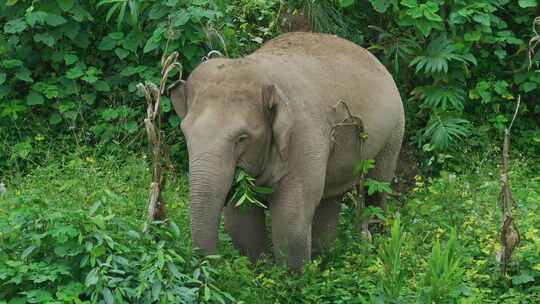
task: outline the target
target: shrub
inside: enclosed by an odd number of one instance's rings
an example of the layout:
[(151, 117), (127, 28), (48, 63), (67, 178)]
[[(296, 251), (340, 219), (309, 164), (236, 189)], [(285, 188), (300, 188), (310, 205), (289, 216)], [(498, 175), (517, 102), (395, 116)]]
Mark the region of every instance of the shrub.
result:
[(420, 294), (421, 303), (457, 303), (460, 296), (462, 277), (464, 271), (461, 267), (459, 254), (457, 246), (457, 238), (456, 231), (453, 229), (444, 249), (442, 249), (439, 240), (435, 240), (424, 277)]
[(385, 300), (385, 302), (394, 303), (399, 303), (399, 299), (401, 291), (405, 283), (404, 272), (401, 259), (403, 239), (400, 217), (398, 216), (394, 221), (391, 230), (391, 238), (384, 243), (381, 247), (380, 253), (380, 257), (383, 268), (382, 269), (381, 285)]
[[(141, 138), (144, 100), (136, 95), (136, 84), (145, 80), (157, 82), (160, 69), (159, 64), (161, 55), (178, 50), (186, 76), (212, 48), (223, 51), (222, 38), (229, 49), (229, 56), (238, 56), (255, 47), (271, 36), (272, 30), (257, 23), (269, 23), (273, 15), (272, 6), (278, 2), (239, 1), (232, 3), (208, 0), (188, 1), (107, 1), (86, 1), (64, 0), (40, 2), (16, 1), (0, 1), (0, 131), (0, 141), (7, 149), (0, 149), (0, 167), (6, 167), (18, 160), (31, 160), (36, 157), (39, 138), (70, 136), (80, 144), (88, 144), (117, 142), (139, 146)], [(179, 119), (173, 112), (170, 101), (165, 98), (161, 106), (168, 126), (175, 136), (173, 152), (184, 155), (183, 148), (177, 140)]]
[[(9, 210), (9, 214), (0, 211), (0, 298), (11, 303), (49, 303), (53, 302), (70, 303), (154, 303), (158, 302), (177, 303), (230, 303), (234, 299), (215, 285), (216, 271), (210, 260), (202, 260), (192, 253), (186, 235), (186, 227), (177, 225), (174, 219), (151, 225), (146, 233), (142, 233), (143, 219), (134, 215), (142, 213), (144, 199), (130, 200), (106, 187), (99, 178), (104, 172), (92, 166), (93, 159), (82, 160), (75, 157), (65, 168), (49, 167), (36, 173), (38, 177), (32, 184), (39, 189), (18, 195), (8, 190), (7, 196), (0, 198), (1, 210)], [(135, 185), (145, 192), (141, 185), (145, 176), (145, 166), (140, 163), (123, 166), (124, 173), (114, 175), (107, 172), (109, 178), (120, 188), (125, 186), (127, 176), (130, 184)], [(72, 178), (77, 176), (77, 180), (58, 177), (60, 171)], [(138, 200), (142, 204), (134, 205)], [(138, 174), (138, 179), (131, 174)]]

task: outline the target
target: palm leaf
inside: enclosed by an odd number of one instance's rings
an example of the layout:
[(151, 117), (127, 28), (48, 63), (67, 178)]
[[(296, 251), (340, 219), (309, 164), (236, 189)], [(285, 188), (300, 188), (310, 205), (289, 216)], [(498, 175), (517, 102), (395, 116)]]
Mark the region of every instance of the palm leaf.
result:
[(449, 68), (449, 63), (453, 61), (461, 62), (467, 64), (469, 63), (476, 64), (476, 60), (473, 55), (469, 53), (463, 54), (458, 53), (455, 47), (448, 39), (445, 35), (442, 35), (431, 41), (423, 54), (416, 57), (411, 61), (410, 66), (416, 66), (415, 73), (422, 71), (429, 74), (442, 73), (442, 72), (447, 73)]
[(468, 126), (469, 122), (464, 119), (448, 116), (445, 117), (433, 112), (427, 127), (422, 136), (429, 139), (434, 148), (439, 149), (446, 149), (450, 144), (459, 139), (468, 135), (469, 131)]

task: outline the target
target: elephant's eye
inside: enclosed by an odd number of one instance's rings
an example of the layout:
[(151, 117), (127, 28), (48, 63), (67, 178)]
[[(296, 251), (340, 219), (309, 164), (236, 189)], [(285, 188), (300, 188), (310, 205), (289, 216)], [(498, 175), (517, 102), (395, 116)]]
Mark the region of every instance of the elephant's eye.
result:
[(248, 140), (248, 136), (247, 134), (244, 134), (240, 135), (237, 139), (237, 143), (240, 144), (246, 142), (247, 138)]

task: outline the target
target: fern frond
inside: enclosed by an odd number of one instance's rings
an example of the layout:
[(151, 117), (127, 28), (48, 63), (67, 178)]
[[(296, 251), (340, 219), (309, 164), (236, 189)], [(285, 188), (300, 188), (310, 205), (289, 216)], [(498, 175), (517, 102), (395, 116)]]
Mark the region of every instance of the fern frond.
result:
[(412, 93), (416, 98), (423, 100), (422, 106), (433, 109), (452, 110), (463, 111), (466, 94), (465, 90), (462, 88), (452, 84), (433, 84), (433, 85), (418, 87), (413, 90)]
[(433, 112), (426, 128), (422, 136), (429, 139), (434, 148), (439, 149), (445, 149), (456, 140), (466, 136), (469, 134), (468, 121), (464, 119), (448, 116), (439, 115), (437, 112)]
[(476, 64), (476, 60), (473, 55), (469, 53), (465, 54), (460, 54), (452, 43), (448, 39), (445, 35), (442, 35), (431, 41), (426, 50), (422, 55), (416, 57), (411, 61), (410, 66), (416, 66), (415, 72), (417, 73), (423, 69), (425, 73), (432, 74), (443, 72), (447, 74), (450, 62), (455, 61), (461, 62), (467, 64), (469, 63)]

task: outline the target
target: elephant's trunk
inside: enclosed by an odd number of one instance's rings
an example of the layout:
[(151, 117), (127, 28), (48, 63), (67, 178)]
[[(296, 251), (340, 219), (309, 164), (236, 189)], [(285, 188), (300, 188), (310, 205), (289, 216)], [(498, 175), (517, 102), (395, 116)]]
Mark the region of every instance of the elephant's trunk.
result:
[(215, 254), (218, 240), (218, 228), (221, 212), (228, 192), (231, 186), (233, 179), (235, 165), (232, 159), (227, 159), (221, 155), (205, 152), (207, 153), (197, 153), (190, 157), (190, 203), (191, 221), (192, 239), (193, 247), (201, 249), (203, 254), (208, 255)]

